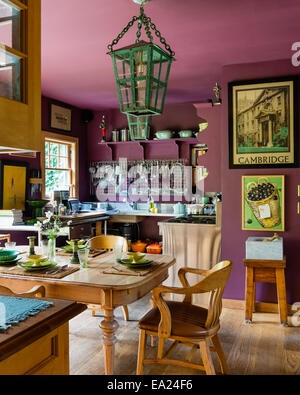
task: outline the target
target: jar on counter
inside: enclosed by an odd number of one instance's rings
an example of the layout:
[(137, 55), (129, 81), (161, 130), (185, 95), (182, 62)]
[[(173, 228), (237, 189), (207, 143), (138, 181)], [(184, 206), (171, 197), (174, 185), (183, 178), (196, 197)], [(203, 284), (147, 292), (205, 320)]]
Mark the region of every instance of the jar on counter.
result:
[(127, 129), (122, 129), (120, 132), (120, 141), (125, 142), (129, 141), (129, 130)]
[(119, 137), (120, 133), (118, 130), (113, 130), (112, 133), (112, 142), (117, 142), (119, 141)]

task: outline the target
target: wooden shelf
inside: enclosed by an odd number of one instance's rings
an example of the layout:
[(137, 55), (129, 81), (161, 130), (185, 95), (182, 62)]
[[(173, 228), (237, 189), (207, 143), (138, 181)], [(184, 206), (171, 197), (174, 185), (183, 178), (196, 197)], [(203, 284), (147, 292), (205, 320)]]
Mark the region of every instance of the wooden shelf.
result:
[(44, 181), (40, 178), (30, 178), (29, 181), (30, 184), (42, 184), (43, 182)]
[(138, 144), (151, 144), (170, 143), (181, 143), (196, 144), (201, 142), (196, 138), (174, 138), (172, 139), (167, 139), (147, 140), (141, 140), (122, 142), (100, 142), (97, 144), (102, 145), (119, 145)]

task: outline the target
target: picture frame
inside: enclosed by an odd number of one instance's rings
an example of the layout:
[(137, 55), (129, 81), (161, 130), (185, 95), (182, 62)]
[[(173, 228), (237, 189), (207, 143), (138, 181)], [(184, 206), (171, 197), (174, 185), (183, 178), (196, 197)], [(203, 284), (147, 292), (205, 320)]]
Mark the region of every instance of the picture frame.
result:
[(285, 229), (285, 175), (248, 175), (246, 176), (242, 176), (242, 229), (252, 231), (272, 231), (283, 232)]
[(50, 127), (53, 129), (70, 132), (72, 128), (72, 110), (68, 108), (56, 105), (57, 104), (50, 104)]
[(20, 162), (8, 161), (0, 160), (0, 209), (7, 210), (11, 210), (13, 209), (25, 211), (26, 207), (26, 201), (28, 192), (29, 174), (29, 164), (25, 162)]
[(298, 167), (298, 120), (296, 116), (297, 110), (297, 77), (282, 77), (280, 78), (255, 80), (247, 81), (236, 81), (228, 84), (229, 132), (229, 169), (272, 168), (281, 168)]

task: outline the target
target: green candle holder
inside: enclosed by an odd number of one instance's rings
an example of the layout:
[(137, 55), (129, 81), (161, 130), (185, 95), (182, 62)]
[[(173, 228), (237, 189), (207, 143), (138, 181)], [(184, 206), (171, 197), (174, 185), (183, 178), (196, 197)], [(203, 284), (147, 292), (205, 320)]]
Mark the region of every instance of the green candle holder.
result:
[(29, 240), (29, 256), (34, 255), (35, 255), (35, 242), (36, 236), (30, 236), (26, 238)]

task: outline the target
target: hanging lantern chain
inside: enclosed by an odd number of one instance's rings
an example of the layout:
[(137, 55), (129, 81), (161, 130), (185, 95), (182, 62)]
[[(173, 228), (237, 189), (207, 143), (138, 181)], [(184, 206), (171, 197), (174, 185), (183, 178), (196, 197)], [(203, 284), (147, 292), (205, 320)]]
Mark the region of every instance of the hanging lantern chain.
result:
[(151, 33), (150, 28), (154, 31), (156, 36), (160, 39), (161, 44), (165, 45), (165, 48), (170, 54), (173, 58), (175, 56), (175, 52), (171, 50), (171, 48), (166, 42), (165, 38), (161, 36), (161, 34), (156, 27), (156, 25), (152, 22), (151, 18), (145, 15), (143, 6), (140, 7), (140, 17), (134, 16), (132, 19), (122, 31), (116, 39), (115, 38), (109, 46), (108, 44), (108, 49), (113, 52), (113, 47), (118, 44), (118, 43), (128, 31), (132, 27), (136, 21), (139, 21), (138, 25), (137, 38), (135, 43), (139, 42), (141, 35), (141, 31), (142, 25), (144, 25), (147, 36), (151, 43), (153, 42), (153, 37)]

